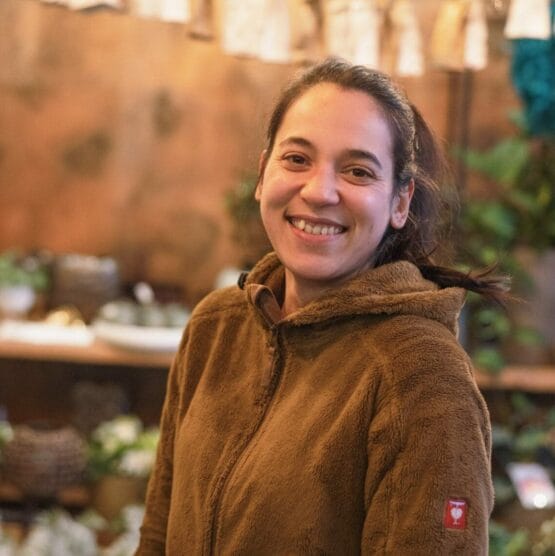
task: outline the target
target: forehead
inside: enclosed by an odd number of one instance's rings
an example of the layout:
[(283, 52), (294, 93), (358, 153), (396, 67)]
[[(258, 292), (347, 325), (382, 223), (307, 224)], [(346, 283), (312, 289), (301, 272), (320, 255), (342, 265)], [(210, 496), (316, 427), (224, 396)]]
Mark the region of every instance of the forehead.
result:
[(349, 147), (358, 148), (380, 144), (386, 149), (390, 150), (392, 142), (390, 127), (382, 108), (374, 98), (365, 92), (354, 89), (347, 89), (331, 83), (324, 83), (313, 86), (291, 104), (285, 114), (277, 135), (278, 142), (288, 136), (295, 136), (306, 137), (317, 136), (345, 143)]

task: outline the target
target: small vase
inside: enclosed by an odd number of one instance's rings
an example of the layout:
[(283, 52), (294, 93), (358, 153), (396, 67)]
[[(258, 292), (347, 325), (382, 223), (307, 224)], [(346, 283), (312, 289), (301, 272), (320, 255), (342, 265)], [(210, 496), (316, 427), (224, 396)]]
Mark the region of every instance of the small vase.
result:
[(7, 318), (20, 318), (26, 315), (33, 306), (36, 300), (36, 294), (32, 287), (25, 285), (8, 286), (0, 287), (0, 316)]
[(116, 475), (107, 475), (102, 477), (93, 484), (91, 495), (91, 503), (93, 508), (104, 517), (109, 520), (116, 518), (124, 507), (133, 504), (143, 504), (145, 499), (147, 479), (141, 478)]

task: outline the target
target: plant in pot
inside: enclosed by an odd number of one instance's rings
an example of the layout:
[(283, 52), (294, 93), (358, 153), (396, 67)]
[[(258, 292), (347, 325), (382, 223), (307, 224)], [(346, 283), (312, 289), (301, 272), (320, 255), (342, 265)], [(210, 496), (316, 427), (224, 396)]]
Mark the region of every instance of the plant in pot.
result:
[[(545, 282), (552, 283), (553, 270), (540, 269), (541, 265), (553, 264), (555, 241), (555, 140), (549, 137), (533, 138), (526, 133), (519, 117), (514, 117), (519, 130), (515, 136), (503, 139), (489, 150), (483, 152), (470, 150), (460, 154), (468, 166), (488, 179), (488, 194), (481, 197), (468, 197), (463, 202), (459, 220), (461, 261), (463, 267), (471, 268), (496, 266), (498, 271), (513, 277), (513, 291), (522, 301), (510, 304), (508, 312), (494, 305), (485, 303), (476, 296), (469, 296), (468, 334), (471, 353), (480, 367), (490, 370), (499, 370), (505, 365), (508, 357), (514, 360), (525, 353), (535, 362), (544, 362), (553, 356), (548, 353), (555, 341), (555, 336), (548, 337), (555, 324), (542, 323), (541, 312), (548, 319), (553, 311), (548, 308), (554, 301), (552, 292), (540, 290)], [(532, 312), (529, 308), (534, 299), (539, 300)]]
[(118, 516), (122, 508), (130, 504), (142, 503), (144, 499), (146, 484), (154, 463), (160, 430), (156, 427), (145, 429), (140, 419), (134, 415), (121, 415), (98, 425), (91, 434), (88, 444), (88, 454), (87, 473), (92, 482), (92, 505), (101, 515), (110, 520)]
[(49, 275), (47, 270), (37, 257), (23, 256), (14, 251), (6, 251), (0, 254), (0, 316), (15, 318), (23, 316), (31, 309), (35, 302), (37, 293), (45, 291), (49, 284)]
[(259, 205), (255, 198), (255, 191), (258, 179), (255, 175), (248, 174), (239, 180), (236, 186), (227, 192), (224, 199), (227, 212), (232, 222), (232, 237), (240, 251), (240, 265), (242, 269), (249, 269), (264, 255), (272, 249), (261, 220)]

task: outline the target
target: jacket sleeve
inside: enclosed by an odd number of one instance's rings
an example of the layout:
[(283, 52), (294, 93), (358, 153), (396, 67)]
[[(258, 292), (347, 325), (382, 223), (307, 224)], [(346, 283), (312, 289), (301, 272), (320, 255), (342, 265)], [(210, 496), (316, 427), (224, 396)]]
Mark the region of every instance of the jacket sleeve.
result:
[(447, 347), (450, 357), (439, 356), (436, 350), (415, 348), (410, 356), (396, 362), (404, 367), (398, 376), (389, 379), (370, 427), (368, 442), (368, 466), (365, 487), (365, 518), (361, 543), (361, 554), (428, 556), (432, 555), (486, 555), (488, 551), (488, 523), (493, 504), (490, 458), (491, 454), (489, 417), (485, 403), (475, 384), (470, 364), (465, 354), (458, 347)]
[(180, 412), (181, 389), (180, 384), (183, 371), (183, 355), (187, 343), (188, 333), (187, 329), (182, 340), (180, 348), (171, 366), (168, 377), (165, 397), (160, 424), (160, 436), (155, 465), (148, 484), (145, 509), (145, 514), (141, 528), (140, 544), (135, 554), (139, 556), (159, 556), (165, 553), (166, 533), (172, 486), (174, 441), (177, 417)]

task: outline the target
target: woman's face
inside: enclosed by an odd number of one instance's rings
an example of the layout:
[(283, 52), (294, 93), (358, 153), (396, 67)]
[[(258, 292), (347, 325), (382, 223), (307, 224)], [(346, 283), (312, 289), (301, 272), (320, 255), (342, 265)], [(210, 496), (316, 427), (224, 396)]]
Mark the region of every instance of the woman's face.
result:
[(341, 88), (333, 84), (319, 84), (307, 91), (290, 106), (277, 133), (273, 149), (267, 158), (255, 195), (260, 202), (262, 219), (271, 243), (286, 269), (287, 279), (325, 289), (338, 284), (372, 266), (375, 251), (388, 226), (402, 228), (407, 217), (412, 187), (393, 196), (392, 137), (387, 123), (378, 104), (363, 92)]

